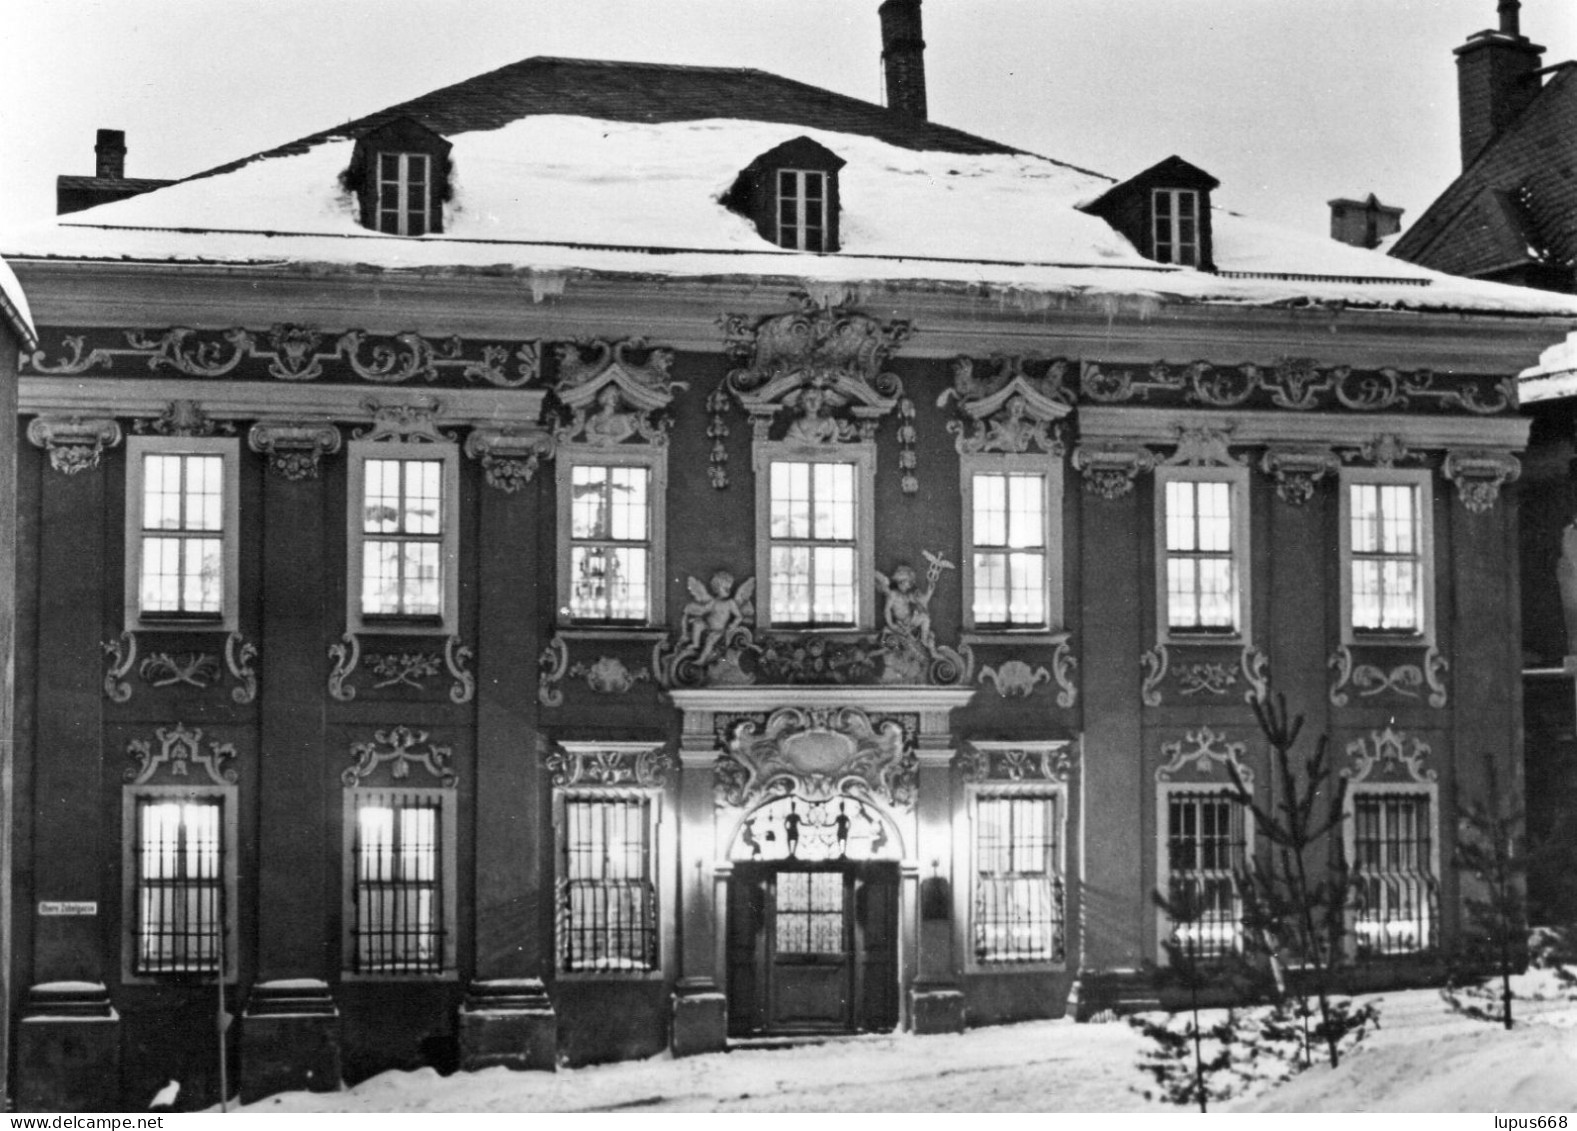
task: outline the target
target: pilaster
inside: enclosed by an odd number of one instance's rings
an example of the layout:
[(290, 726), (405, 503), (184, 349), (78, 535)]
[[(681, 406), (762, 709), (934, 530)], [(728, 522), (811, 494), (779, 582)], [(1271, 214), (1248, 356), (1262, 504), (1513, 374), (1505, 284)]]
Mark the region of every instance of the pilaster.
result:
[(910, 993), (910, 1019), (914, 1033), (962, 1032), (965, 1023), (964, 999), (959, 980), (951, 889), (960, 879), (954, 875), (954, 810), (952, 761), (954, 749), (944, 713), (940, 734), (925, 727), (930, 718), (922, 715), (922, 733), (918, 737), (917, 842), (918, 880), (917, 971)]
[(717, 973), (719, 967), (717, 889), (712, 870), (716, 856), (713, 768), (716, 757), (711, 711), (686, 712), (681, 742), (678, 825), (679, 835), (680, 895), (679, 905), (680, 975), (672, 1002), (671, 1050), (676, 1057), (723, 1050), (727, 1043), (727, 1004)]

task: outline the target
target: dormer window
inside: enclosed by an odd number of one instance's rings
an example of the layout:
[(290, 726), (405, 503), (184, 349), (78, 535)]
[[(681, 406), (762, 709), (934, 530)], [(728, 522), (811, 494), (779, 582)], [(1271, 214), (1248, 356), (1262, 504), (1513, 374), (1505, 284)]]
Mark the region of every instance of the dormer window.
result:
[(378, 231), (388, 234), (410, 236), (425, 235), (428, 229), (431, 179), (429, 155), (421, 153), (380, 152), (378, 156), (377, 199)]
[(1113, 228), (1127, 238), (1141, 254), (1155, 262), (1215, 271), (1212, 244), (1210, 192), (1220, 183), (1204, 171), (1178, 157), (1174, 156), (1115, 186), (1083, 209), (1106, 220)]
[(802, 137), (783, 144), (756, 158), (739, 176), (731, 190), (721, 199), (725, 206), (751, 219), (762, 237), (785, 250), (829, 253), (838, 249), (839, 190), (837, 173), (846, 162), (831, 151), (809, 138)]
[(1190, 189), (1154, 189), (1152, 193), (1152, 208), (1153, 258), (1158, 262), (1198, 267), (1200, 261), (1198, 192)]
[(358, 198), (361, 225), (369, 230), (395, 236), (418, 237), (443, 231), (443, 203), (449, 198), (450, 142), (413, 119), (398, 119), (378, 127), (357, 140), (350, 167), (343, 176), (344, 186)]

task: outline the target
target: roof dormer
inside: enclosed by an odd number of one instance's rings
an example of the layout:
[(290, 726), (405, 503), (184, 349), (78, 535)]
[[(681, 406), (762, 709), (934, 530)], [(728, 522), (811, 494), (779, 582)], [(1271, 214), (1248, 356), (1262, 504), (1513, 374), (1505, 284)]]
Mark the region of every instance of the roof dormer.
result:
[(359, 197), (361, 226), (390, 235), (419, 236), (443, 231), (443, 203), (450, 197), (450, 141), (410, 118), (400, 118), (377, 127), (357, 139), (351, 165), (344, 177), (345, 186)]
[(761, 155), (743, 170), (722, 203), (752, 220), (762, 238), (789, 250), (829, 252), (839, 250), (839, 199), (838, 172), (846, 162), (830, 150), (805, 136), (784, 143)]
[(1210, 192), (1220, 184), (1213, 176), (1174, 155), (1130, 179), (1114, 186), (1083, 209), (1100, 217), (1131, 241), (1142, 255), (1157, 262), (1214, 270), (1211, 229)]

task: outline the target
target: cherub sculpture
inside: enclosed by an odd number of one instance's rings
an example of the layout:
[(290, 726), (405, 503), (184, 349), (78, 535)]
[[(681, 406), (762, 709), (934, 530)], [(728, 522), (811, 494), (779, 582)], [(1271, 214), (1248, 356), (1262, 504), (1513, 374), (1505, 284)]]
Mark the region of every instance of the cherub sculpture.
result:
[(875, 576), (885, 599), (884, 620), (890, 631), (915, 641), (928, 650), (935, 646), (928, 605), (936, 586), (935, 570), (928, 580), (928, 585), (923, 591), (918, 589), (915, 571), (905, 563), (895, 569), (891, 579), (878, 571)]
[(726, 570), (720, 570), (711, 575), (710, 590), (693, 577), (687, 580), (693, 600), (684, 607), (682, 622), (683, 641), (676, 658), (702, 669), (721, 656), (730, 637), (754, 615), (753, 596), (756, 582), (754, 578), (746, 579), (735, 588), (735, 578)]

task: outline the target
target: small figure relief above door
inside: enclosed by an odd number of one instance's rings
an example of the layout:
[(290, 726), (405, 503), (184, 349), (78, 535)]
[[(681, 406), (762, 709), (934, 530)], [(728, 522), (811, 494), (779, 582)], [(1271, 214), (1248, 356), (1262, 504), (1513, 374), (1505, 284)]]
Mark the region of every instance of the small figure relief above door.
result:
[(807, 801), (793, 796), (766, 803), (742, 820), (729, 857), (737, 861), (761, 861), (784, 860), (815, 861), (897, 859), (896, 840), (875, 808), (858, 798), (844, 797), (823, 801)]

